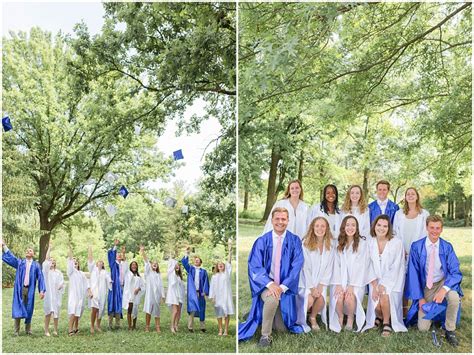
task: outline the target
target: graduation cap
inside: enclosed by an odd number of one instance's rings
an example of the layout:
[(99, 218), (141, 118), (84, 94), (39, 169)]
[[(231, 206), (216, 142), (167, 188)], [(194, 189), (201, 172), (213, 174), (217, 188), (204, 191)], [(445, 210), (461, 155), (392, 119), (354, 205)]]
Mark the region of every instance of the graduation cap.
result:
[(92, 185), (96, 184), (96, 180), (93, 178), (91, 178), (87, 180), (84, 185)]
[(99, 158), (101, 165), (105, 165), (109, 162), (108, 161), (107, 157), (100, 157), (100, 160)]
[(117, 212), (118, 210), (116, 206), (112, 205), (107, 205), (105, 208), (106, 213), (110, 216), (108, 217), (113, 217)]
[(173, 157), (175, 161), (177, 160), (184, 159), (184, 157), (181, 149), (178, 150), (173, 152)]
[(107, 172), (105, 176), (104, 175), (105, 180), (111, 184), (113, 184), (118, 178), (119, 177), (115, 174), (111, 172)]
[(128, 195), (129, 193), (126, 187), (122, 185), (119, 190), (119, 194), (124, 197), (124, 200)]
[(428, 320), (432, 320), (439, 315), (446, 311), (446, 304), (445, 302), (441, 303), (431, 302), (427, 302), (429, 303), (425, 303), (422, 307), (422, 309), (425, 314), (426, 315), (422, 318)]
[(168, 196), (165, 200), (165, 205), (171, 208), (174, 208), (177, 202), (177, 200), (173, 198), (169, 197)]
[(137, 125), (135, 125), (134, 129), (135, 135), (140, 135), (141, 131), (141, 126)]
[(188, 206), (186, 205), (185, 205), (181, 208), (181, 212), (184, 214), (187, 214), (189, 210)]
[(9, 116), (7, 116), (2, 119), (2, 123), (4, 131), (7, 132), (11, 130), (12, 130), (12, 125)]

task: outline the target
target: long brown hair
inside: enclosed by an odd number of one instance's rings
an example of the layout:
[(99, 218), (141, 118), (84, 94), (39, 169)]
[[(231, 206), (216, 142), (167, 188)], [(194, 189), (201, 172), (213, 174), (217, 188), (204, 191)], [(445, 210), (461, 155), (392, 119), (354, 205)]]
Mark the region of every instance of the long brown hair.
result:
[(320, 216), (313, 219), (313, 220), (308, 228), (308, 230), (304, 239), (303, 244), (306, 248), (312, 251), (316, 250), (318, 247), (318, 242), (316, 234), (314, 232), (314, 226), (318, 220), (324, 220), (326, 227), (326, 231), (323, 237), (323, 245), (329, 252), (331, 245), (332, 236), (329, 224), (326, 218)]
[(183, 280), (182, 269), (181, 270), (181, 266), (178, 262), (177, 266), (178, 264), (178, 270), (175, 269), (175, 274), (182, 280)]
[(372, 237), (376, 238), (375, 227), (378, 221), (381, 220), (385, 220), (388, 222), (388, 226), (389, 228), (386, 236), (387, 240), (391, 240), (393, 237), (393, 228), (389, 216), (385, 214), (380, 214), (382, 215), (377, 216), (375, 220), (373, 222), (371, 226), (370, 233)]
[(340, 229), (340, 233), (338, 239), (338, 244), (337, 251), (342, 252), (346, 246), (348, 241), (348, 237), (345, 231), (346, 224), (349, 219), (354, 219), (356, 223), (356, 231), (353, 237), (353, 252), (357, 252), (359, 244), (361, 238), (359, 230), (359, 225), (357, 220), (358, 219), (353, 216), (345, 216), (341, 223)]
[(351, 213), (352, 211), (352, 203), (350, 199), (350, 194), (352, 189), (354, 188), (358, 188), (360, 192), (360, 198), (358, 202), (358, 205), (360, 213), (364, 213), (367, 209), (368, 207), (366, 199), (363, 191), (360, 185), (352, 185), (347, 191), (344, 202), (342, 208), (343, 211), (347, 213)]
[(406, 189), (405, 193), (403, 209), (403, 212), (406, 216), (409, 212), (409, 207), (407, 202), (406, 201), (406, 194), (410, 189), (415, 191), (417, 198), (415, 206), (415, 208), (419, 215), (421, 212), (423, 207), (422, 206), (420, 202), (420, 196), (417, 190), (413, 187), (410, 187)]
[(284, 198), (287, 199), (290, 197), (290, 188), (291, 184), (296, 183), (298, 184), (301, 190), (299, 198), (301, 200), (303, 200), (303, 196), (304, 196), (302, 184), (300, 180), (298, 179), (296, 179), (289, 182), (284, 193)]

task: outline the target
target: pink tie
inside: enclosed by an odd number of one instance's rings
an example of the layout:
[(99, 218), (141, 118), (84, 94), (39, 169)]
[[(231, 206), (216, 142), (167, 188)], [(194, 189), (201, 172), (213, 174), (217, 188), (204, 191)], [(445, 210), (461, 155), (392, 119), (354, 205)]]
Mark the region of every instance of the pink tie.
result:
[(29, 277), (31, 265), (28, 264), (28, 261), (26, 261), (26, 271), (24, 281), (24, 286), (29, 286)]
[(427, 281), (427, 285), (428, 289), (431, 289), (433, 286), (434, 267), (435, 261), (435, 245), (431, 245), (431, 250), (429, 258), (428, 270)]
[(275, 258), (274, 280), (274, 281), (276, 285), (280, 285), (280, 274), (281, 258), (282, 240), (282, 236), (277, 236), (278, 240), (277, 242), (277, 246)]
[(124, 278), (123, 263), (121, 263), (119, 264), (120, 276), (120, 284), (123, 285), (124, 283)]

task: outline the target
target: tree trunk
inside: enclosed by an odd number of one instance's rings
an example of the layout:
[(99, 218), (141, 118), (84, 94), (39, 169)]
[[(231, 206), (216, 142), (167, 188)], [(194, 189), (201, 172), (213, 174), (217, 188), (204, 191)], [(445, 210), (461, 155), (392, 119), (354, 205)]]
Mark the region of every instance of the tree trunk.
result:
[(246, 188), (244, 191), (244, 200), (243, 211), (247, 211), (248, 209), (249, 196), (249, 192)]
[(368, 192), (369, 194), (368, 187), (368, 178), (369, 170), (366, 166), (364, 169), (363, 176), (363, 187), (362, 185), (363, 192), (366, 197), (367, 202), (369, 202), (369, 197)]
[(453, 220), (453, 202), (450, 197), (449, 199), (448, 197), (448, 211), (447, 216), (448, 220)]
[(264, 214), (260, 222), (266, 221), (276, 200), (276, 183), (278, 164), (281, 158), (280, 150), (275, 147), (272, 148), (270, 171), (269, 176), (267, 189), (267, 193), (266, 204)]
[(48, 218), (46, 211), (39, 210), (40, 222), (40, 229), (39, 252), (39, 257), (38, 261), (41, 265), (45, 259), (48, 248), (52, 229), (50, 224)]
[(302, 184), (303, 180), (303, 169), (304, 161), (303, 148), (300, 152), (299, 162), (298, 171), (298, 179)]
[(456, 219), (464, 219), (465, 217), (465, 199), (463, 195), (459, 195), (459, 196), (456, 200), (456, 207), (455, 211)]

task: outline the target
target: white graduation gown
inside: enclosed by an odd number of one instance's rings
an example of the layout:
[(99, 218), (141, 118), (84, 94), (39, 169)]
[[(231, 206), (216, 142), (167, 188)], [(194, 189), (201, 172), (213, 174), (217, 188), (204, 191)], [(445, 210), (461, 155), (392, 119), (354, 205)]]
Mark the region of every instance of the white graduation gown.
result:
[(360, 213), (360, 211), (358, 207), (357, 208), (353, 208), (351, 212), (347, 212), (341, 211), (341, 223), (343, 218), (350, 215), (355, 217), (357, 219), (359, 226), (360, 235), (366, 237), (365, 241), (370, 240), (371, 237), (370, 232), (370, 209), (369, 211), (368, 207), (364, 213)]
[(234, 314), (234, 308), (232, 295), (231, 278), (231, 264), (226, 263), (224, 272), (219, 272), (213, 275), (211, 279), (210, 285), (209, 298), (214, 299), (214, 303), (215, 307), (219, 307), (223, 309), (225, 316)]
[(108, 291), (112, 289), (112, 281), (109, 273), (105, 269), (99, 270), (96, 265), (95, 261), (90, 261), (92, 262), (88, 262), (88, 269), (90, 273), (90, 287), (93, 297), (88, 299), (88, 304), (89, 308), (96, 308), (99, 310), (98, 315), (99, 320), (104, 316), (105, 312), (105, 306), (107, 301)]
[(396, 238), (400, 239), (403, 243), (404, 249), (407, 255), (409, 255), (411, 246), (412, 243), (426, 236), (427, 235), (426, 226), (426, 220), (429, 215), (428, 211), (423, 208), (421, 212), (415, 219), (417, 220), (416, 227), (416, 231), (414, 235), (405, 235), (404, 230), (405, 221), (407, 220), (406, 216), (400, 208), (395, 214), (394, 218), (393, 229), (394, 234)]
[(342, 221), (342, 213), (335, 213), (334, 215), (330, 216), (323, 211), (319, 203), (316, 203), (308, 212), (308, 216), (307, 221), (306, 228), (308, 228), (312, 221), (317, 217), (324, 217), (328, 222), (331, 229), (332, 237), (332, 244), (335, 248), (337, 246), (337, 242), (340, 230), (340, 226)]
[[(401, 240), (394, 238), (387, 242), (382, 254), (379, 255), (378, 247), (376, 238), (372, 238), (369, 242), (370, 256), (377, 281), (377, 283), (384, 286), (389, 297), (391, 321), (392, 327), (395, 332), (406, 332), (407, 330), (403, 322), (402, 302), (405, 277), (404, 249)], [(372, 296), (372, 285), (369, 285), (369, 295), (367, 309), (367, 322), (362, 331), (375, 327), (375, 317), (376, 319), (375, 309), (378, 303), (373, 301)]]
[[(296, 235), (301, 239), (305, 237), (307, 229), (307, 216), (309, 207), (304, 201), (300, 200), (297, 206), (296, 211), (292, 206), (289, 199), (283, 199), (276, 202), (272, 208), (272, 212), (276, 207), (283, 207), (287, 209), (289, 213), (289, 220), (287, 228), (290, 232)], [(271, 218), (271, 211), (265, 225), (263, 234), (273, 229)]]
[(68, 299), (68, 314), (78, 316), (76, 317), (81, 317), (85, 307), (84, 302), (87, 295), (87, 290), (89, 286), (89, 282), (85, 276), (84, 272), (78, 270), (74, 268), (74, 259), (68, 259), (67, 272), (69, 278)]
[(344, 291), (349, 286), (353, 286), (354, 293), (356, 300), (355, 318), (358, 332), (361, 331), (366, 319), (365, 313), (362, 304), (363, 298), (365, 293), (366, 285), (375, 279), (375, 275), (371, 261), (368, 243), (360, 241), (357, 252), (353, 252), (352, 242), (348, 248), (346, 247), (342, 252), (336, 251), (333, 274), (331, 282), (332, 286), (330, 290), (329, 327), (332, 331), (340, 332), (341, 330), (336, 309), (336, 303), (335, 290), (337, 285), (341, 285)]
[[(142, 297), (145, 292), (145, 283), (140, 276), (135, 276), (128, 268), (123, 270), (125, 271), (124, 278), (123, 301), (122, 304), (123, 309), (128, 309), (129, 303), (133, 303), (132, 315), (133, 320), (137, 317), (139, 305)], [(140, 288), (139, 292), (135, 295), (134, 290)]]
[(304, 262), (303, 268), (300, 277), (298, 295), (296, 299), (297, 309), (297, 321), (296, 323), (302, 326), (305, 332), (311, 331), (311, 328), (307, 325), (306, 318), (308, 306), (308, 298), (311, 288), (315, 288), (320, 284), (324, 285), (322, 295), (324, 299), (324, 306), (320, 313), (321, 318), (327, 329), (328, 325), (326, 313), (327, 313), (327, 287), (331, 281), (333, 271), (335, 254), (335, 248), (331, 246), (331, 250), (327, 250), (324, 246), (322, 254), (320, 254), (319, 249), (312, 251), (303, 246)]
[(165, 293), (160, 273), (153, 271), (149, 262), (145, 262), (145, 280), (146, 288), (143, 311), (155, 317), (160, 317), (160, 308), (161, 300), (165, 298)]
[(175, 267), (178, 262), (174, 259), (170, 259), (168, 262), (168, 268), (167, 272), (168, 278), (168, 288), (166, 298), (166, 304), (171, 307), (171, 305), (176, 305), (183, 304), (185, 300), (185, 288), (183, 280), (177, 276), (175, 271)]
[(44, 311), (45, 315), (53, 314), (53, 318), (59, 318), (60, 308), (61, 310), (62, 299), (65, 289), (63, 274), (58, 270), (50, 270), (51, 264), (50, 260), (45, 260), (42, 265), (44, 280), (45, 278), (46, 291), (44, 297)]

